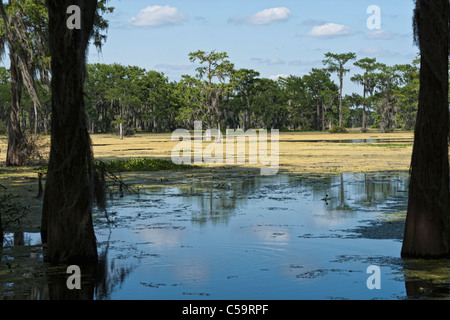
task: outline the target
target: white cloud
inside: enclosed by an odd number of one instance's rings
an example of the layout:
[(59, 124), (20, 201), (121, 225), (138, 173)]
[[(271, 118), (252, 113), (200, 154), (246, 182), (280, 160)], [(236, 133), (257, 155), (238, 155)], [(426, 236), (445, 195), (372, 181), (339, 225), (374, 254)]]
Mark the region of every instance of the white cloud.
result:
[(157, 70), (167, 71), (170, 70), (186, 70), (195, 69), (195, 65), (191, 64), (172, 64), (164, 63), (160, 63), (156, 65), (153, 67)]
[(320, 60), (316, 60), (310, 61), (312, 60), (306, 60), (297, 58), (289, 62), (289, 65), (298, 66), (308, 66), (321, 65), (322, 63), (322, 61)]
[[(333, 23), (327, 23), (318, 26), (314, 26), (306, 35), (322, 38), (328, 38), (340, 36), (344, 36), (352, 34), (352, 31), (350, 27), (344, 25)], [(301, 35), (305, 35), (303, 34), (298, 34)]]
[(276, 58), (251, 58), (251, 60), (256, 61), (262, 64), (273, 65), (285, 64), (285, 63), (282, 59)]
[(368, 56), (377, 57), (385, 57), (394, 55), (394, 53), (381, 47), (377, 46), (372, 46), (370, 47), (364, 48), (359, 51), (360, 54)]
[(366, 37), (368, 39), (392, 39), (394, 36), (394, 34), (384, 30), (375, 30), (377, 31), (373, 31), (367, 34)]
[(269, 77), (269, 79), (274, 80), (278, 80), (280, 78), (288, 78), (289, 76), (285, 74), (276, 74), (278, 75), (273, 75)]
[(135, 26), (154, 27), (164, 26), (168, 26), (180, 24), (186, 20), (186, 18), (184, 14), (180, 12), (177, 8), (168, 6), (160, 6), (156, 5), (154, 6), (148, 6), (140, 11), (136, 16), (132, 17), (129, 21), (129, 23)]
[(253, 25), (267, 25), (276, 22), (284, 21), (290, 19), (291, 12), (288, 8), (284, 7), (278, 7), (276, 8), (272, 8), (263, 10), (253, 15), (244, 18), (237, 16), (230, 19), (229, 18), (229, 22), (237, 24), (243, 23)]

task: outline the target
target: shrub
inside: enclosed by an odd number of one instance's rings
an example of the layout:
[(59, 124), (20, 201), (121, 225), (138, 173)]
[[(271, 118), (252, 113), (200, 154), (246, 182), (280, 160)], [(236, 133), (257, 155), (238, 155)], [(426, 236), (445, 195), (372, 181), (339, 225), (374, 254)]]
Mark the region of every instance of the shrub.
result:
[(348, 133), (347, 129), (345, 127), (341, 126), (336, 126), (332, 127), (329, 131), (329, 133)]
[(122, 160), (106, 161), (105, 164), (108, 170), (112, 172), (126, 172), (153, 171), (176, 170), (183, 170), (195, 168), (195, 166), (182, 164), (179, 165), (167, 160), (156, 159), (142, 158), (131, 158), (126, 160)]

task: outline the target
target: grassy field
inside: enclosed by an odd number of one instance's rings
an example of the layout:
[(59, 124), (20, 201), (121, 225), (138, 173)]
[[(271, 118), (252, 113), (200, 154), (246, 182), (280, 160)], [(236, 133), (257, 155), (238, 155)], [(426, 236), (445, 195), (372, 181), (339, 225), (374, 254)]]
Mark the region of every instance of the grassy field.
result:
[[(362, 133), (358, 132), (343, 134), (334, 134), (318, 132), (306, 133), (280, 133), (279, 142), (279, 154), (280, 172), (353, 172), (391, 170), (408, 170), (411, 158), (413, 138), (413, 132), (401, 132), (384, 134), (377, 132)], [(171, 141), (171, 134), (141, 134), (131, 137), (127, 137), (121, 140), (115, 135), (92, 135), (95, 157), (104, 160), (131, 158), (154, 158), (170, 160), (172, 150), (178, 142)], [(363, 139), (373, 140), (379, 140), (375, 143), (360, 143)], [(204, 142), (203, 147), (209, 146), (210, 142)], [(251, 167), (260, 167), (257, 165), (245, 165)], [(353, 139), (355, 143), (348, 141)]]
[[(325, 132), (287, 133), (281, 132), (279, 139), (279, 154), (280, 172), (353, 172), (391, 170), (408, 170), (411, 158), (413, 136), (413, 132), (403, 132), (387, 133), (371, 132), (367, 133), (353, 132), (345, 134), (332, 134)], [(165, 134), (139, 134), (120, 140), (117, 135), (109, 134), (97, 134), (91, 136), (95, 158), (102, 160), (112, 160), (134, 158), (149, 158), (170, 160), (172, 149), (179, 143), (171, 140), (171, 133)], [(4, 167), (6, 158), (7, 140), (6, 136), (0, 136), (0, 168)], [(209, 146), (210, 142), (204, 142), (203, 147)], [(364, 139), (368, 139), (366, 143), (361, 143)], [(41, 138), (49, 140), (49, 136)]]

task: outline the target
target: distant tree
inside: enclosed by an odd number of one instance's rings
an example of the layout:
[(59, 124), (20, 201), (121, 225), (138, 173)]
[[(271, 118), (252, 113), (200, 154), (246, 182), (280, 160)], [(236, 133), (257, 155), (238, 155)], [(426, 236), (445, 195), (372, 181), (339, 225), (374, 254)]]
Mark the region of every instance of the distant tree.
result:
[(252, 112), (255, 116), (256, 120), (254, 124), (256, 128), (281, 129), (286, 127), (288, 123), (288, 100), (286, 94), (281, 85), (282, 79), (276, 81), (272, 79), (263, 78), (257, 81), (256, 96), (253, 105)]
[[(228, 54), (225, 52), (218, 52), (212, 51), (208, 53), (204, 51), (199, 50), (195, 52), (189, 53), (189, 60), (194, 63), (198, 61), (201, 65), (196, 69), (198, 78), (202, 79), (206, 77), (206, 81), (203, 85), (202, 91), (204, 91), (205, 103), (208, 125), (211, 129), (213, 122), (213, 118), (216, 117), (220, 118), (220, 111), (218, 105), (221, 97), (227, 89), (222, 83), (231, 75), (234, 66), (228, 59)], [(215, 78), (219, 83), (213, 83)]]
[(317, 115), (316, 122), (316, 129), (324, 131), (326, 127), (326, 121), (331, 121), (329, 111), (331, 109), (339, 94), (339, 89), (335, 83), (330, 78), (330, 73), (325, 69), (319, 69), (313, 68), (308, 74), (303, 76), (303, 79), (312, 99), (312, 103), (316, 106), (316, 111)]
[(177, 116), (177, 106), (175, 101), (175, 86), (170, 85), (167, 78), (164, 74), (156, 71), (146, 71), (140, 78), (138, 84), (140, 91), (138, 95), (141, 102), (141, 106), (136, 108), (136, 112), (134, 114), (134, 123), (140, 122), (140, 127), (152, 132), (161, 132), (174, 128), (175, 117)]
[[(344, 100), (344, 104), (346, 104), (350, 106), (350, 119), (352, 127), (354, 127), (357, 125), (361, 125), (362, 127), (363, 119), (368, 117), (365, 113), (363, 115), (363, 109), (359, 108), (364, 104), (364, 99), (361, 95), (354, 93), (350, 95), (345, 95)], [(363, 130), (364, 133), (368, 130)]]
[(186, 127), (193, 126), (193, 122), (197, 120), (203, 120), (203, 112), (202, 107), (204, 107), (204, 98), (201, 91), (202, 83), (200, 79), (187, 75), (182, 75), (181, 81), (176, 84), (174, 88), (175, 92), (174, 95), (177, 102), (179, 106), (178, 111), (178, 115), (176, 116), (176, 120), (183, 124)]
[(246, 130), (251, 127), (250, 121), (251, 111), (256, 91), (256, 86), (260, 73), (254, 70), (248, 69), (240, 69), (238, 70), (233, 70), (231, 74), (231, 82), (236, 96), (241, 103), (243, 112), (242, 129)]
[(286, 78), (280, 78), (279, 81), (285, 94), (288, 106), (288, 116), (284, 125), (288, 129), (301, 130), (305, 131), (314, 130), (317, 124), (315, 120), (319, 121), (319, 114), (315, 113), (320, 110), (316, 109), (317, 104), (314, 103), (311, 93), (309, 90), (304, 77), (300, 77), (292, 75)]
[[(81, 265), (89, 265), (96, 264), (98, 257), (96, 239), (93, 226), (91, 207), (94, 187), (93, 183), (94, 167), (84, 102), (84, 85), (86, 73), (86, 51), (94, 30), (94, 23), (97, 11), (97, 0), (48, 0), (50, 53), (52, 60), (51, 70), (52, 78), (51, 84), (52, 96), (51, 147), (43, 205), (41, 233), (43, 243), (47, 243), (46, 260), (53, 264), (63, 263)], [(78, 5), (81, 11), (82, 23), (81, 29), (69, 29), (66, 25), (67, 17), (67, 8), (72, 5)]]
[(370, 107), (370, 100), (366, 99), (368, 95), (372, 95), (375, 87), (375, 81), (376, 81), (375, 77), (374, 72), (378, 67), (378, 65), (375, 58), (364, 58), (355, 62), (354, 65), (360, 68), (364, 71), (363, 74), (355, 74), (351, 79), (352, 81), (362, 85), (363, 87), (363, 98), (362, 103), (363, 101), (362, 118), (362, 132), (367, 132), (366, 125), (366, 109)]
[(397, 87), (398, 87), (399, 77), (396, 66), (390, 66), (380, 63), (378, 67), (379, 72), (373, 75), (376, 77), (376, 84), (377, 92), (375, 93), (376, 107), (379, 118), (379, 125), (381, 132), (391, 132), (398, 127), (398, 119), (397, 117), (399, 109), (394, 93)]
[(393, 95), (398, 105), (398, 120), (402, 127), (407, 130), (413, 130), (415, 126), (417, 114), (419, 89), (420, 88), (419, 67), (420, 59), (416, 59), (410, 64), (396, 65), (395, 67), (399, 75), (398, 79), (399, 85), (394, 88)]
[(337, 73), (339, 80), (339, 126), (342, 126), (343, 122), (343, 106), (342, 102), (343, 80), (345, 74), (351, 70), (344, 67), (346, 63), (352, 60), (356, 60), (356, 53), (351, 53), (334, 54), (329, 52), (325, 54), (325, 59), (322, 61), (328, 71)]
[(132, 118), (136, 111), (142, 103), (140, 99), (141, 80), (145, 73), (144, 69), (134, 66), (129, 66), (127, 67), (116, 63), (110, 66), (110, 73), (109, 75), (112, 80), (112, 86), (106, 89), (105, 98), (109, 100), (117, 105), (117, 112), (114, 119), (111, 124), (117, 124), (119, 127), (119, 135), (120, 139), (123, 139), (124, 131), (124, 127), (131, 127)]
[(433, 258), (450, 257), (450, 206), (448, 145), (449, 119), (448, 94), (449, 19), (449, 0), (417, 0), (414, 12), (414, 30), (415, 40), (420, 49), (421, 60), (420, 67), (420, 83), (417, 119), (414, 136), (414, 143), (411, 164), (408, 207), (403, 242), (401, 253), (402, 257)]

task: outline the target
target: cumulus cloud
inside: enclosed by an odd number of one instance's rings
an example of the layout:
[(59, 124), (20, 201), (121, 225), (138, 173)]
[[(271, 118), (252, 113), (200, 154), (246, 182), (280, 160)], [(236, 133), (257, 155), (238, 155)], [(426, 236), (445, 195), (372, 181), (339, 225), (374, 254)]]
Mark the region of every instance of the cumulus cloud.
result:
[(154, 66), (155, 69), (164, 71), (173, 70), (179, 71), (180, 70), (188, 70), (193, 69), (196, 67), (192, 64), (173, 64), (163, 63), (159, 63)]
[(273, 75), (269, 77), (269, 79), (274, 80), (278, 80), (280, 78), (288, 78), (289, 76), (285, 74), (276, 74), (278, 75)]
[(394, 34), (390, 32), (383, 30), (375, 30), (377, 31), (373, 31), (367, 34), (366, 37), (368, 39), (384, 39), (382, 40), (392, 39), (394, 36)]
[(160, 6), (157, 5), (153, 6), (148, 6), (140, 11), (136, 16), (132, 17), (129, 21), (130, 24), (135, 26), (152, 27), (168, 26), (177, 25), (183, 23), (186, 19), (185, 15), (178, 10), (177, 8), (169, 6)]
[(258, 12), (257, 13), (247, 17), (241, 17), (237, 16), (229, 19), (229, 22), (236, 24), (262, 25), (267, 25), (276, 22), (285, 21), (289, 19), (291, 15), (291, 11), (285, 7), (279, 7), (275, 8), (266, 9)]
[(360, 50), (359, 53), (363, 55), (375, 57), (385, 57), (394, 55), (394, 53), (381, 47), (377, 46), (370, 46), (372, 47), (367, 47)]
[(322, 60), (316, 60), (310, 61), (312, 60), (306, 60), (297, 58), (295, 59), (290, 61), (289, 64), (289, 65), (296, 66), (309, 66), (320, 65), (322, 64)]
[(273, 65), (277, 65), (286, 63), (281, 59), (277, 58), (251, 58), (251, 60), (256, 61), (262, 64)]
[(344, 25), (333, 23), (325, 23), (325, 24), (314, 26), (308, 33), (304, 34), (299, 33), (298, 35), (300, 36), (304, 36), (304, 35), (322, 38), (330, 38), (334, 37), (351, 35), (352, 31), (350, 27)]

